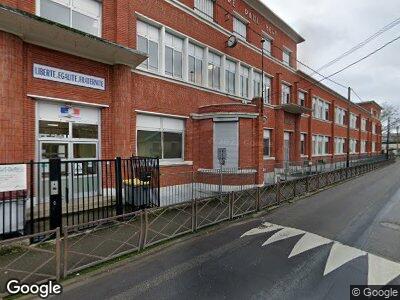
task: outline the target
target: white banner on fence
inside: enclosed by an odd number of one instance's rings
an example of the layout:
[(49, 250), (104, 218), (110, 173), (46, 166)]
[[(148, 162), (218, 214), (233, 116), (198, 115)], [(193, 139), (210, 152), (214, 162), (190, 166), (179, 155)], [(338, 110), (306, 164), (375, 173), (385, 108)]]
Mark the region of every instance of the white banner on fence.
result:
[(25, 164), (17, 164), (13, 165), (0, 165), (0, 192), (16, 191), (23, 190), (27, 189), (27, 169)]

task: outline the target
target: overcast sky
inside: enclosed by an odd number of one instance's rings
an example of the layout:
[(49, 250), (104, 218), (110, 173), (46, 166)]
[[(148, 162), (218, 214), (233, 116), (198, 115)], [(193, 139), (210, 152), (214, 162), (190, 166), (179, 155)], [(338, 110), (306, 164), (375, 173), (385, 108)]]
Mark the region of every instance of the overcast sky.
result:
[[(298, 59), (316, 69), (320, 67), (369, 37), (388, 24), (400, 17), (400, 0), (301, 0), (262, 0), (265, 4), (303, 36), (306, 41), (299, 45)], [(350, 85), (364, 100), (375, 100), (380, 103), (389, 102), (400, 106), (400, 39), (371, 57), (332, 78), (346, 86)], [(326, 76), (366, 55), (391, 40), (400, 35), (400, 24), (346, 58), (328, 68), (320, 72)], [(328, 82), (324, 82), (345, 96), (348, 92), (341, 87), (331, 86)], [(354, 97), (355, 102), (360, 101)]]

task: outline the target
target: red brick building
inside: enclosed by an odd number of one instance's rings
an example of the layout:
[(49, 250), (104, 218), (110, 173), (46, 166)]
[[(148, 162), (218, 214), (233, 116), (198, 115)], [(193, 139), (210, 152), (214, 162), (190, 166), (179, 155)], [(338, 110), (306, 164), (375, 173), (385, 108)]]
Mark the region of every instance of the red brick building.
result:
[(296, 69), (297, 47), (304, 39), (258, 0), (102, 0), (0, 0), (0, 162), (40, 161), (56, 156), (66, 159), (93, 159), (135, 155), (160, 157), (164, 169), (172, 172), (219, 168), (218, 149), (226, 149), (227, 156), (226, 167), (254, 172), (260, 185), (264, 180), (264, 175), (286, 161), (296, 162), (345, 159), (348, 146), (353, 156), (379, 153), (381, 148), (380, 106), (374, 102), (354, 103)]

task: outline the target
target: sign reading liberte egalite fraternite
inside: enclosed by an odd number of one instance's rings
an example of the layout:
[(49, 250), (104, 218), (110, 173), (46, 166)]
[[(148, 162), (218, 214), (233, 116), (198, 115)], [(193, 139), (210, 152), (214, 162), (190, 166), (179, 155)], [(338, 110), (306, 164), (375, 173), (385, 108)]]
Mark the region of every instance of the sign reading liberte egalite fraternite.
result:
[(69, 84), (80, 86), (88, 88), (101, 90), (105, 90), (105, 79), (103, 78), (92, 76), (70, 71), (65, 70), (43, 65), (37, 64), (33, 64), (33, 77), (35, 78), (53, 81)]

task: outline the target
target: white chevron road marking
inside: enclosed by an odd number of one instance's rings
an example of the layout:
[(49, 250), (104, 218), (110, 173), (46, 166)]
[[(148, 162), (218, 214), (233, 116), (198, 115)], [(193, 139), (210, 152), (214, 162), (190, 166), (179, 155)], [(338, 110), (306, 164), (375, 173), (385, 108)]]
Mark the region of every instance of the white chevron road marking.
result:
[(306, 233), (296, 244), (292, 250), (289, 256), (289, 258), (290, 258), (304, 252), (312, 249), (332, 242), (332, 240), (324, 238), (315, 234), (310, 233)]
[(361, 256), (368, 255), (368, 284), (382, 286), (386, 285), (400, 275), (400, 264), (364, 251), (321, 236), (298, 229), (270, 223), (262, 223), (260, 227), (254, 228), (244, 233), (241, 237), (251, 236), (261, 234), (277, 231), (261, 245), (266, 246), (276, 242), (300, 235), (303, 235), (295, 245), (290, 253), (289, 258), (293, 257), (297, 255), (318, 247), (332, 243), (332, 247), (325, 265), (324, 276), (325, 276), (347, 263)]
[(361, 250), (348, 246), (342, 244), (338, 242), (335, 242), (332, 247), (328, 258), (326, 264), (324, 272), (324, 276), (335, 270), (350, 261), (354, 259), (367, 254), (367, 253)]
[(279, 241), (305, 233), (304, 231), (292, 228), (286, 227), (272, 235), (269, 239), (262, 244), (262, 246), (265, 246), (273, 243)]

